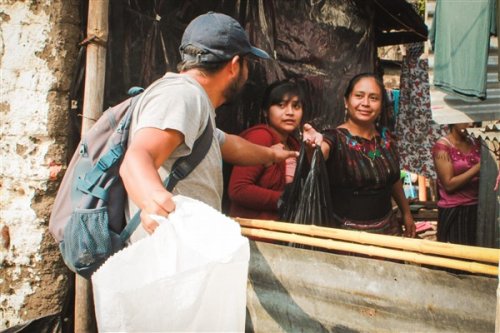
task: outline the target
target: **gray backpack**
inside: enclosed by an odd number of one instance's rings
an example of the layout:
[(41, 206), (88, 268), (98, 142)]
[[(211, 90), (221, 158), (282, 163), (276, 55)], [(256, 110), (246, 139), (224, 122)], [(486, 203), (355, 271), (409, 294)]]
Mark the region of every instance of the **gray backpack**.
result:
[[(140, 96), (137, 95), (107, 110), (80, 141), (79, 148), (72, 157), (62, 181), (53, 206), (49, 222), (49, 230), (58, 242), (62, 256), (67, 266), (73, 271), (88, 279), (111, 254), (125, 247), (130, 236), (140, 223), (139, 212), (127, 224), (124, 212), (127, 196), (123, 183), (119, 175), (119, 169), (127, 147), (132, 112)], [(178, 159), (174, 164), (171, 172), (163, 184), (171, 192), (178, 181), (186, 177), (206, 155), (212, 143), (213, 131), (209, 117), (204, 133), (196, 140), (191, 154)]]

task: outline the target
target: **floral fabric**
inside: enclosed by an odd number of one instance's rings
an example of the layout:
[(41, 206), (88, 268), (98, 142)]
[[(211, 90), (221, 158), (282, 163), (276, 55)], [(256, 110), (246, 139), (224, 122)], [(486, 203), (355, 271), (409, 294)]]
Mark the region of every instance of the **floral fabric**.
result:
[(428, 64), (427, 59), (421, 59), (411, 55), (404, 58), (401, 74), (400, 83), (400, 96), (399, 111), (396, 120), (395, 134), (398, 142), (398, 150), (400, 158), (401, 168), (414, 173), (422, 175), (428, 178), (436, 178), (431, 152), (433, 145), (438, 138), (445, 135), (443, 127), (435, 123), (432, 119), (432, 115), (430, 105), (430, 92), (429, 87)]

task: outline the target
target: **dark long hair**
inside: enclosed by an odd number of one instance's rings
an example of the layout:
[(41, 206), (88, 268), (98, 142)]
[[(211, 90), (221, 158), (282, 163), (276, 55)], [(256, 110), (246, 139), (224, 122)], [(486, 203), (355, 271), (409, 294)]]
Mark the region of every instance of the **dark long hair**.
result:
[(377, 130), (379, 131), (383, 128), (388, 126), (389, 122), (389, 118), (390, 116), (388, 111), (388, 107), (389, 103), (387, 93), (384, 85), (382, 79), (378, 75), (374, 73), (367, 72), (365, 73), (361, 73), (354, 76), (349, 82), (344, 94), (344, 98), (347, 100), (353, 90), (355, 85), (361, 80), (365, 78), (373, 78), (380, 89), (381, 93), (381, 98), (382, 98), (380, 118), (376, 125)]

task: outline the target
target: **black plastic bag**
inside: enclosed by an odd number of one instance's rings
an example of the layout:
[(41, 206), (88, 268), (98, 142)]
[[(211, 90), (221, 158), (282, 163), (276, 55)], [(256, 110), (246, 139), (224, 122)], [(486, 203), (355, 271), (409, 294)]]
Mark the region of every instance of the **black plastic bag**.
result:
[(280, 220), (290, 222), (301, 224), (313, 224), (317, 226), (326, 226), (331, 227), (336, 226), (334, 222), (328, 176), (324, 158), (319, 145), (315, 149), (309, 166), (306, 154), (305, 143), (302, 143), (298, 162), (293, 182), (286, 187), (279, 204)]

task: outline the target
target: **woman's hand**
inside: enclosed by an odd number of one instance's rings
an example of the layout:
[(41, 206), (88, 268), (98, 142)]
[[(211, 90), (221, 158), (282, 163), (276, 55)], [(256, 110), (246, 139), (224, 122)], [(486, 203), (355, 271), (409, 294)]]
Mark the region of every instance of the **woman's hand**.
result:
[(330, 147), (324, 139), (322, 134), (318, 132), (309, 124), (304, 124), (303, 131), (303, 140), (306, 145), (306, 152), (309, 160), (311, 160), (313, 151), (316, 146), (320, 147), (324, 157), (326, 161), (329, 157)]
[(412, 216), (411, 213), (409, 213), (403, 215), (404, 231), (404, 236), (407, 237), (414, 238), (416, 235), (416, 226), (415, 224)]
[(306, 123), (303, 128), (303, 140), (309, 147), (313, 148), (317, 146), (321, 146), (321, 144), (323, 141), (323, 135), (315, 130), (311, 125)]

